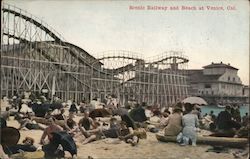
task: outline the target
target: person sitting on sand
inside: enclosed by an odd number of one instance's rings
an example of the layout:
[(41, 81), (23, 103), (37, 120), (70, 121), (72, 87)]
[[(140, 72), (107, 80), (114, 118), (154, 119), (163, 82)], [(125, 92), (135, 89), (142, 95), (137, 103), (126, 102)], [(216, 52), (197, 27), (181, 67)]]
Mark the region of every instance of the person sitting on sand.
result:
[(232, 116), (230, 112), (231, 111), (231, 107), (230, 106), (226, 106), (225, 110), (219, 113), (218, 118), (217, 116), (216, 125), (219, 133), (220, 132), (224, 133), (223, 137), (224, 136), (234, 136), (235, 132), (235, 129), (239, 129), (241, 127), (240, 124), (233, 120), (232, 121)]
[[(196, 115), (197, 115), (198, 119), (201, 119), (202, 118), (201, 111), (201, 107), (198, 105), (194, 105), (193, 108), (192, 113)], [(185, 106), (184, 105), (184, 107), (185, 107)], [(188, 112), (187, 111), (187, 113), (188, 113)]]
[(97, 127), (93, 129), (89, 130), (87, 130), (83, 127), (79, 127), (80, 130), (83, 135), (84, 135), (85, 139), (82, 144), (86, 144), (92, 141), (95, 141), (101, 139), (102, 135), (103, 135), (102, 131), (102, 127), (100, 123), (97, 122), (96, 125)]
[(16, 114), (15, 118), (18, 122), (20, 124), (20, 128), (19, 126), (18, 130), (30, 130), (34, 129), (39, 130), (37, 129), (44, 130), (45, 128), (45, 126), (41, 124), (37, 123), (36, 122), (32, 120), (32, 114), (28, 113), (27, 116), (23, 116), (22, 114)]
[(242, 117), (242, 124), (241, 122), (242, 126), (247, 126), (249, 123), (249, 116), (247, 112), (246, 111), (245, 116)]
[(113, 97), (110, 95), (107, 97), (106, 98), (106, 103), (105, 101), (106, 104), (106, 108), (111, 109), (109, 110), (113, 110), (112, 111), (117, 109), (117, 103), (115, 98), (111, 98)]
[(211, 116), (209, 115), (211, 114), (207, 114), (207, 115), (203, 117), (201, 121), (202, 121), (203, 128), (206, 130), (211, 130), (211, 125), (214, 123)]
[(113, 116), (110, 120), (110, 128), (118, 129), (118, 127), (119, 127), (117, 123), (117, 119), (114, 117)]
[(63, 128), (58, 125), (55, 124), (55, 118), (52, 117), (48, 119), (49, 125), (43, 132), (42, 136), (40, 140), (40, 144), (44, 145), (46, 142), (45, 143), (45, 138), (48, 136), (49, 141), (51, 141), (53, 137), (52, 133), (54, 132), (63, 131)]
[(134, 146), (138, 144), (139, 140), (138, 136), (134, 135), (134, 132), (132, 127), (127, 127), (127, 126), (126, 122), (122, 121), (120, 124), (119, 137), (119, 139), (123, 140), (127, 143), (129, 143), (133, 146)]
[(80, 113), (84, 113), (87, 109), (86, 107), (86, 103), (83, 99), (80, 103), (80, 105), (79, 109)]
[(77, 115), (78, 111), (77, 106), (74, 100), (73, 102), (70, 106), (69, 112), (75, 112)]
[(95, 125), (93, 119), (89, 117), (89, 112), (87, 111), (84, 112), (84, 117), (83, 118), (79, 120), (78, 126), (80, 127), (84, 127), (85, 130), (90, 130), (91, 126), (93, 128), (95, 128)]
[(145, 116), (146, 116), (148, 120), (155, 115), (153, 113), (151, 110), (151, 106), (147, 106), (145, 109)]
[(187, 114), (185, 114), (182, 118), (182, 122), (183, 128), (181, 137), (183, 142), (182, 141), (181, 145), (187, 145), (189, 144), (189, 140), (191, 140), (193, 146), (196, 146), (197, 135), (196, 131), (198, 126), (199, 126), (198, 116), (192, 113), (193, 107), (194, 106), (189, 103), (185, 103), (185, 107)]
[(49, 118), (53, 117), (52, 112), (54, 111), (50, 108), (49, 108), (44, 117), (45, 119), (49, 119)]
[(232, 108), (231, 106), (231, 113), (233, 120), (234, 120), (238, 123), (242, 122), (241, 121), (241, 117), (240, 114), (239, 106), (235, 105), (234, 104)]
[(239, 130), (237, 130), (234, 136), (234, 137), (247, 138), (248, 138), (249, 141), (250, 139), (249, 133), (250, 131), (250, 124), (248, 121), (247, 125), (242, 126)]
[(160, 121), (159, 119), (160, 124), (159, 122), (159, 127), (162, 128), (166, 127), (168, 125), (170, 112), (166, 109), (167, 110), (163, 110), (165, 111), (160, 115)]
[[(164, 111), (164, 112), (150, 118), (149, 125), (147, 125), (147, 129), (151, 132), (156, 133), (167, 126), (169, 118), (168, 115), (169, 117), (170, 113), (167, 109), (165, 110)], [(153, 123), (155, 124), (152, 124)]]
[[(23, 114), (30, 113), (34, 113), (31, 107), (29, 106), (28, 102), (23, 102), (23, 105), (22, 103), (21, 108), (19, 112)], [(27, 103), (27, 104), (26, 105), (26, 103)]]
[(10, 114), (10, 109), (11, 108), (7, 107), (6, 106), (5, 111), (2, 111), (0, 116), (4, 119), (7, 120), (9, 120)]
[(24, 144), (19, 144), (8, 147), (7, 152), (8, 150), (8, 153), (12, 155), (12, 154), (16, 154), (22, 152), (34, 152), (38, 149), (34, 146), (34, 139), (30, 137), (26, 137), (23, 141), (22, 143)]
[(215, 115), (213, 110), (211, 110), (209, 114), (211, 117), (213, 122), (215, 122), (217, 117), (215, 116), (217, 115)]
[(84, 144), (88, 143), (89, 142), (94, 140), (99, 139), (100, 135), (99, 136), (100, 130), (100, 123), (96, 122), (91, 118), (89, 116), (89, 112), (86, 110), (84, 113), (84, 117), (81, 119), (80, 120), (78, 124), (79, 128), (81, 132), (84, 136), (86, 138), (83, 143)]
[(78, 129), (77, 124), (74, 120), (73, 117), (74, 119), (74, 114), (73, 113), (69, 113), (69, 115), (68, 120), (67, 118), (64, 126), (66, 128), (67, 132), (73, 136), (75, 135), (75, 133)]
[(119, 125), (117, 123), (117, 119), (113, 117), (110, 119), (110, 125), (109, 129), (105, 130), (103, 130), (103, 133), (105, 137), (110, 138), (117, 138), (119, 135), (119, 131), (118, 133), (119, 129)]
[(53, 115), (55, 119), (60, 120), (66, 120), (66, 117), (64, 113), (65, 113), (65, 109), (63, 108), (62, 108), (58, 111), (60, 111), (60, 113)]
[(176, 105), (173, 109), (173, 114), (170, 114), (168, 118), (169, 118), (166, 124), (168, 125), (164, 128), (164, 135), (167, 136), (176, 136), (181, 132), (182, 128), (182, 108), (177, 106)]

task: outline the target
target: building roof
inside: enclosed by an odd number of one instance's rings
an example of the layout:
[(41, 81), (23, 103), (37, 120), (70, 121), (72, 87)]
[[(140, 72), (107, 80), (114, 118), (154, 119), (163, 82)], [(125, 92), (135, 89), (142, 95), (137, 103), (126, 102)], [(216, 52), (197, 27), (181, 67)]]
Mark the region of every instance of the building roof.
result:
[(190, 76), (191, 75), (199, 73), (202, 73), (204, 71), (201, 69), (188, 69), (185, 71), (186, 75)]
[(217, 82), (219, 78), (221, 75), (204, 75), (202, 71), (197, 71), (193, 73), (189, 76), (190, 78), (190, 82), (193, 83), (208, 82)]
[(237, 68), (230, 66), (230, 64), (225, 64), (221, 62), (222, 63), (213, 63), (212, 61), (212, 64), (205, 66), (202, 67), (206, 69), (207, 68), (227, 68), (231, 69), (238, 70)]
[(189, 80), (190, 84), (205, 83), (225, 83), (237, 85), (241, 85), (243, 84), (239, 83), (224, 81), (219, 81), (219, 79), (221, 75), (205, 75), (200, 72), (196, 71), (198, 72), (194, 73), (193, 74), (189, 76)]

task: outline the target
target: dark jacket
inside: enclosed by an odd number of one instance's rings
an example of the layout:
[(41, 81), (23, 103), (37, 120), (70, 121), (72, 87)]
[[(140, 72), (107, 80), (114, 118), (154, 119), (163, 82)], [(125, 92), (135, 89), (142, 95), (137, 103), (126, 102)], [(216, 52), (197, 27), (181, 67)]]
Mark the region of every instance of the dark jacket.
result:
[(232, 120), (232, 115), (227, 111), (224, 111), (220, 112), (218, 116), (216, 122), (217, 120), (216, 124), (218, 129), (223, 130), (229, 130), (233, 128), (239, 129), (241, 127), (240, 124)]

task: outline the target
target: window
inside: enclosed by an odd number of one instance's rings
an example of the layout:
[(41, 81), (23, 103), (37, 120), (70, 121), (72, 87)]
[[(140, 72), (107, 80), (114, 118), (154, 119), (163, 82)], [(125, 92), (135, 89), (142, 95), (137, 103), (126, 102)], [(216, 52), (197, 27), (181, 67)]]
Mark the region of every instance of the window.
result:
[(235, 82), (235, 77), (233, 77), (233, 82)]
[(230, 76), (228, 76), (228, 81), (230, 81)]
[(214, 91), (211, 91), (212, 96), (214, 93)]
[(205, 84), (205, 88), (211, 88), (211, 84)]
[(222, 83), (222, 88), (225, 89), (225, 85), (223, 84)]

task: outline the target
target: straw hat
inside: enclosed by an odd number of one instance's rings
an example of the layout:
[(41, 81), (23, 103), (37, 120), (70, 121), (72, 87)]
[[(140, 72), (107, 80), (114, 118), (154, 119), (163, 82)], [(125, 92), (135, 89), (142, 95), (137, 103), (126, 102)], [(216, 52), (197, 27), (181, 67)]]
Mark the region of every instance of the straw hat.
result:
[(183, 111), (182, 108), (178, 107), (180, 106), (177, 106), (173, 107), (173, 112), (176, 112), (181, 111), (182, 112)]
[(26, 141), (30, 141), (30, 144), (33, 145), (34, 143), (34, 139), (30, 137), (26, 137), (23, 141), (23, 143), (28, 142)]

